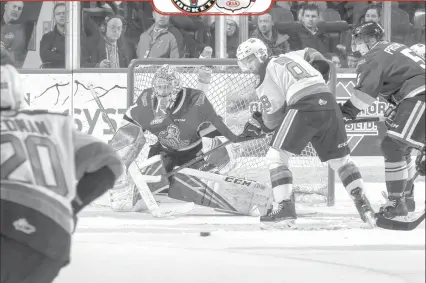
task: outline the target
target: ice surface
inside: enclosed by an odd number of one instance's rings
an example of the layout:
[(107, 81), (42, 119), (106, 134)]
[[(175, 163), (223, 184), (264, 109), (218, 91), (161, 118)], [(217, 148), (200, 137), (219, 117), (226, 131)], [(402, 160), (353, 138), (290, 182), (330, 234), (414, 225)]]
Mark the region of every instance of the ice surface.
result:
[[(300, 230), (291, 231), (259, 231), (258, 218), (226, 215), (204, 208), (197, 207), (190, 215), (172, 219), (157, 219), (142, 213), (113, 213), (104, 208), (91, 208), (83, 212), (74, 238), (71, 265), (62, 271), (55, 283), (98, 282), (113, 283), (214, 283), (295, 283), (299, 282), (350, 283), (416, 283), (425, 282), (425, 224), (410, 232), (402, 232), (370, 229), (359, 220), (355, 209), (343, 188), (336, 184), (336, 206), (331, 208), (320, 206), (312, 207), (298, 206)], [(367, 183), (367, 193), (376, 209), (382, 201), (380, 192), (385, 189), (384, 184)], [(424, 182), (416, 182), (416, 197), (418, 210), (423, 210), (425, 201)], [(200, 231), (211, 231), (211, 237), (199, 237)]]

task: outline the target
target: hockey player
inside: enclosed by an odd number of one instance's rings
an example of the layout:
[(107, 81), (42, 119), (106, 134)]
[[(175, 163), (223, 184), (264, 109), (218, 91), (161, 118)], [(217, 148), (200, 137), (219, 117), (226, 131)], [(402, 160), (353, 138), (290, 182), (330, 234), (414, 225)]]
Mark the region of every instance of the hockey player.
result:
[[(162, 160), (160, 165), (151, 167), (144, 173), (154, 175), (165, 174), (175, 167), (180, 166), (196, 158), (202, 152), (202, 137), (209, 137), (222, 136), (233, 142), (239, 142), (251, 137), (249, 133), (237, 136), (226, 126), (202, 91), (197, 89), (182, 87), (179, 75), (175, 67), (168, 65), (162, 65), (156, 72), (152, 81), (152, 87), (144, 90), (133, 105), (128, 110), (124, 116), (123, 124), (117, 131), (110, 143), (119, 153), (127, 168), (138, 156), (146, 141), (144, 132), (148, 131), (158, 138), (158, 142), (150, 148), (148, 158), (157, 155), (161, 155)], [(199, 179), (173, 176), (167, 180), (157, 183), (148, 184), (152, 193), (160, 192), (168, 187), (168, 196), (172, 198), (215, 208), (228, 209), (230, 204), (222, 205), (227, 202), (219, 196), (211, 198), (210, 193), (217, 194)], [(126, 195), (133, 197), (133, 192), (129, 193), (127, 180), (123, 180), (123, 184), (119, 185), (110, 193), (111, 205), (112, 209), (124, 211), (133, 209), (140, 196), (136, 191), (136, 198), (131, 199), (121, 196)], [(206, 160), (202, 160), (194, 164), (191, 168), (206, 171), (222, 167), (229, 161), (228, 151), (224, 148), (210, 155)]]
[(260, 220), (264, 226), (285, 227), (292, 226), (296, 217), (295, 205), (292, 195), (293, 178), (292, 173), (289, 169), (289, 160), (293, 155), (298, 154), (311, 142), (322, 162), (328, 161), (331, 168), (337, 171), (346, 189), (354, 201), (357, 209), (363, 221), (372, 224), (372, 210), (364, 192), (364, 187), (360, 172), (355, 164), (351, 161), (346, 132), (342, 114), (336, 101), (326, 84), (321, 73), (313, 67), (326, 64), (324, 57), (314, 49), (308, 49), (286, 53), (277, 57), (267, 57), (267, 48), (264, 43), (257, 39), (251, 38), (241, 44), (237, 50), (238, 64), (243, 71), (250, 71), (260, 75), (260, 83), (256, 90), (257, 96), (263, 104), (263, 131), (275, 131), (266, 158), (269, 168), (273, 191), (274, 205)]
[(2, 52), (1, 65), (0, 121), (1, 131), (1, 176), (0, 183), (1, 193), (0, 197), (1, 227), (0, 233), (1, 241), (1, 283), (51, 283), (58, 274), (61, 268), (67, 265), (70, 259), (71, 236), (75, 228), (76, 214), (93, 200), (113, 186), (122, 169), (121, 161), (112, 148), (88, 135), (75, 131), (73, 119), (64, 115), (40, 110), (31, 111), (21, 109), (23, 98), (23, 92), (18, 71), (12, 66), (12, 62)]
[(421, 149), (424, 145), (425, 137), (425, 61), (414, 53), (409, 48), (402, 44), (383, 41), (384, 31), (378, 23), (367, 22), (358, 26), (352, 31), (352, 47), (354, 51), (358, 51), (364, 56), (357, 67), (357, 79), (352, 96), (342, 107), (343, 115), (348, 119), (353, 119), (364, 109), (376, 101), (379, 96), (385, 99), (391, 105), (385, 114), (387, 118), (387, 132), (381, 144), (381, 149), (385, 159), (385, 176), (388, 195), (388, 201), (382, 209), (386, 217), (391, 218), (398, 216), (406, 216), (408, 212), (416, 210), (413, 194), (413, 179), (415, 175), (415, 166), (410, 154), (411, 148)]

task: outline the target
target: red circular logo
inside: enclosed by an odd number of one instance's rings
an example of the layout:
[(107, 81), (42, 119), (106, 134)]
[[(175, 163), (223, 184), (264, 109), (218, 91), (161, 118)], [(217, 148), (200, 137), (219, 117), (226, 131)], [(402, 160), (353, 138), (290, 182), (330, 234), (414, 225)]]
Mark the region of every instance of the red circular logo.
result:
[(237, 7), (241, 4), (240, 3), (239, 1), (227, 1), (226, 4), (227, 6), (232, 7)]

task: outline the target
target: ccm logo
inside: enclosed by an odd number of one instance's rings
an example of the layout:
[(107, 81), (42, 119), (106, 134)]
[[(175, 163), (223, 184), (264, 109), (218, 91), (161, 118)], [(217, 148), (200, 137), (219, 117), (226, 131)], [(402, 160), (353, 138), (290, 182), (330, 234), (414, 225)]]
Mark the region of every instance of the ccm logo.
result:
[(242, 179), (231, 177), (226, 177), (224, 180), (227, 182), (233, 183), (245, 186), (249, 186), (253, 183), (252, 182)]
[(232, 7), (237, 7), (241, 4), (240, 3), (239, 1), (227, 1), (226, 4), (227, 6)]

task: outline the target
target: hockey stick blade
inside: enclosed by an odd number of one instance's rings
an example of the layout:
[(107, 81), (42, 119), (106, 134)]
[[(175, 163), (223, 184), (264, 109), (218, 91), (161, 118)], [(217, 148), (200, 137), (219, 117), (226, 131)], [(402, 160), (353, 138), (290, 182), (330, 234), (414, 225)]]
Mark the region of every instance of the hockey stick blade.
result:
[(411, 231), (415, 229), (422, 223), (425, 218), (425, 211), (423, 211), (421, 215), (416, 219), (412, 221), (400, 221), (398, 220), (385, 218), (384, 216), (378, 216), (376, 222), (377, 227), (379, 227), (383, 229), (391, 230), (404, 231)]

